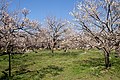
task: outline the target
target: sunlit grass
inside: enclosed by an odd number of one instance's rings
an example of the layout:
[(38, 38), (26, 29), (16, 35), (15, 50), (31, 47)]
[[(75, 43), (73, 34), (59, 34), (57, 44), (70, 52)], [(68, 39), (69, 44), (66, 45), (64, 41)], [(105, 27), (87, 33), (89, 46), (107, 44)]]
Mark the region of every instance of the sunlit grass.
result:
[[(111, 55), (111, 59), (112, 67), (106, 70), (104, 66), (104, 57), (100, 51), (96, 50), (89, 50), (85, 52), (84, 50), (69, 50), (68, 52), (60, 51), (55, 51), (54, 53), (50, 53), (52, 52), (48, 50), (39, 50), (38, 53), (33, 52), (27, 53), (20, 55), (21, 54), (13, 55), (12, 56), (12, 75), (11, 80), (119, 80), (120, 78), (120, 60), (119, 58), (115, 58), (113, 54)], [(6, 72), (8, 75), (8, 56), (6, 55), (2, 55), (4, 56), (0, 56), (0, 80), (1, 80), (6, 77), (5, 76), (2, 71)]]

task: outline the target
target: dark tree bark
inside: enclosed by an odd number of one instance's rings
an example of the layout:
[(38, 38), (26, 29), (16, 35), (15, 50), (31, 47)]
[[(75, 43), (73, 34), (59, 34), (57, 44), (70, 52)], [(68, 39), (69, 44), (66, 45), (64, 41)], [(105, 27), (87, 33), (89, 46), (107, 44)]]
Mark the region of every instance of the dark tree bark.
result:
[(120, 57), (120, 41), (118, 41), (117, 43), (116, 41), (115, 48), (115, 52), (116, 56), (114, 57)]
[(110, 67), (110, 65), (111, 67), (109, 58), (110, 54), (110, 51), (108, 51), (104, 48), (103, 48), (105, 60), (105, 67), (106, 69)]
[(8, 45), (7, 48), (7, 50), (6, 50), (9, 57), (9, 77), (11, 77), (11, 69), (12, 71), (11, 66), (11, 56), (13, 52), (13, 45)]
[(106, 53), (105, 56), (105, 66), (106, 68), (110, 67), (109, 55), (109, 53)]
[(8, 52), (9, 58), (9, 77), (11, 77), (11, 54), (12, 53)]
[(52, 48), (52, 53), (54, 53), (54, 50)]

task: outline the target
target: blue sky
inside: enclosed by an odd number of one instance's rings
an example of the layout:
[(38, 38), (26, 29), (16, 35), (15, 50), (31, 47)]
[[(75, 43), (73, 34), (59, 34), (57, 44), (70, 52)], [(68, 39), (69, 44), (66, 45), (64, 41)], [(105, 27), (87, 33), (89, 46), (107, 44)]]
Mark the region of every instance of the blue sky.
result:
[(21, 8), (26, 8), (32, 11), (31, 12), (29, 15), (29, 18), (34, 19), (38, 19), (36, 20), (42, 21), (48, 16), (56, 16), (58, 18), (66, 19), (71, 20), (72, 18), (71, 14), (70, 16), (69, 13), (69, 12), (73, 10), (74, 7), (76, 2), (78, 1), (76, 0), (17, 0), (13, 0), (11, 6), (12, 9), (17, 9), (18, 7), (19, 1), (20, 1), (20, 8), (23, 9)]

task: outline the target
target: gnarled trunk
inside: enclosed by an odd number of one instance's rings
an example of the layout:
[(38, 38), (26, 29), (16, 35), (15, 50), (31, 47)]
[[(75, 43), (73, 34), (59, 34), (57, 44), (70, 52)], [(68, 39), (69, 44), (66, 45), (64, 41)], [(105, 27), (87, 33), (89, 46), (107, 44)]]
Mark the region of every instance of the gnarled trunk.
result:
[(110, 60), (109, 59), (110, 51), (107, 51), (104, 47), (103, 51), (104, 50), (105, 64), (106, 69), (110, 67)]
[(109, 55), (109, 53), (107, 51), (105, 54), (105, 66), (106, 68), (110, 67)]

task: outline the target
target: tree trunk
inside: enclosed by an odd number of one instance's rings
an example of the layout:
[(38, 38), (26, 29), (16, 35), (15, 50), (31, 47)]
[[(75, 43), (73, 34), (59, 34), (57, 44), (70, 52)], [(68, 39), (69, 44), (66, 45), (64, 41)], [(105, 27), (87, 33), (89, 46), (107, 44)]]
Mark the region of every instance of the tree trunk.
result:
[(8, 52), (9, 58), (9, 77), (11, 77), (11, 54), (12, 53)]
[(54, 53), (53, 47), (52, 49), (52, 53)]
[(105, 49), (104, 48), (104, 53), (105, 61), (105, 65), (106, 69), (110, 67), (110, 62), (109, 57), (110, 51), (108, 51)]
[(57, 43), (53, 42), (52, 51), (52, 53), (54, 53), (54, 49), (56, 44)]
[(109, 55), (109, 53), (106, 53), (105, 56), (105, 66), (106, 68), (110, 67)]
[(118, 45), (119, 46), (115, 46), (115, 51), (116, 57), (120, 57), (120, 46)]

